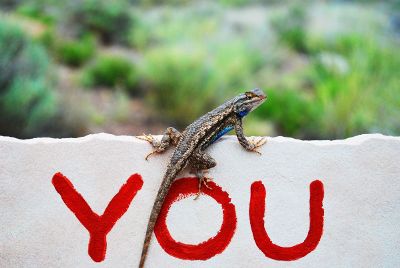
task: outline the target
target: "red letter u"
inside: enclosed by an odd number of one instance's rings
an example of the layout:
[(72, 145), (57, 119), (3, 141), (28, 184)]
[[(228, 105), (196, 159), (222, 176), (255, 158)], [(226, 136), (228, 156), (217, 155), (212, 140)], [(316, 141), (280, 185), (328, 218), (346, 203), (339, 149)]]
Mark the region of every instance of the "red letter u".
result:
[(259, 249), (263, 252), (265, 256), (276, 260), (287, 261), (292, 261), (304, 257), (316, 248), (321, 238), (323, 231), (323, 224), (324, 216), (323, 203), (324, 191), (322, 181), (316, 180), (310, 184), (310, 221), (309, 230), (306, 238), (303, 242), (291, 247), (282, 247), (273, 243), (266, 232), (264, 224), (266, 190), (261, 181), (254, 182), (251, 187), (251, 193), (249, 211), (250, 223), (254, 239)]

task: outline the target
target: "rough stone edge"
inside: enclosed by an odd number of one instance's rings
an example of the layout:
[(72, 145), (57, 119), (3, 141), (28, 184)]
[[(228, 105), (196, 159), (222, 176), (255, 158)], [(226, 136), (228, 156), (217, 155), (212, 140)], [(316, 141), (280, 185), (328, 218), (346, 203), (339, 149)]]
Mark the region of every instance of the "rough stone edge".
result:
[[(120, 135), (121, 136), (105, 133), (98, 133), (96, 134), (90, 134), (86, 136), (77, 138), (46, 138), (20, 139), (12, 137), (4, 136), (0, 136), (0, 142), (12, 143), (25, 144), (34, 144), (45, 143), (45, 144), (62, 142), (63, 143), (83, 143), (95, 140), (112, 141), (134, 142), (143, 143), (147, 142), (137, 139), (135, 139), (134, 136)], [(267, 137), (269, 141), (281, 143), (283, 142), (300, 143), (307, 143), (317, 145), (338, 145), (342, 144), (347, 145), (357, 145), (373, 139), (396, 141), (400, 142), (400, 136), (389, 136), (377, 133), (375, 134), (364, 134), (351, 137), (345, 139), (333, 140), (301, 140), (288, 137), (279, 136), (275, 137)], [(221, 141), (228, 142), (237, 142), (236, 136), (229, 135), (222, 138)]]

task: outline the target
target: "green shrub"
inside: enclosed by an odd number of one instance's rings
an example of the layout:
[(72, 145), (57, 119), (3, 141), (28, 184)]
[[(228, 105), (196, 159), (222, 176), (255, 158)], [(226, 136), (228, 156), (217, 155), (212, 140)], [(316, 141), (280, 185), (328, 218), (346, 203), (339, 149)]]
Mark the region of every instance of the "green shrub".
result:
[(126, 0), (115, 1), (103, 0), (83, 0), (78, 4), (72, 3), (67, 16), (67, 27), (73, 31), (78, 36), (92, 33), (98, 36), (102, 42), (107, 44), (112, 43), (126, 43), (130, 28), (134, 22), (130, 11), (130, 7)]
[[(131, 46), (140, 49), (151, 47), (170, 45), (174, 46), (186, 42), (196, 44), (203, 43), (205, 48), (217, 40), (220, 44), (221, 33), (219, 27), (224, 24), (222, 8), (214, 5), (195, 5), (182, 8), (182, 12), (176, 12), (176, 9), (169, 7), (165, 7), (153, 13), (142, 13), (136, 12), (134, 16), (135, 18), (135, 23), (130, 32), (129, 41)], [(228, 43), (224, 37), (224, 42)]]
[[(169, 5), (182, 5), (195, 3), (198, 1), (194, 0), (133, 0), (132, 2), (140, 4), (146, 6)], [(279, 3), (283, 1), (281, 0), (219, 0), (215, 2), (217, 2), (223, 5), (236, 7), (237, 6), (241, 6), (259, 4), (266, 4)]]
[(306, 40), (307, 40), (306, 25), (307, 21), (305, 5), (304, 3), (296, 3), (298, 4), (291, 5), (287, 11), (283, 14), (277, 16), (271, 21), (271, 25), (277, 36), (279, 41), (289, 47), (300, 53), (307, 53), (307, 47)]
[(252, 79), (263, 62), (259, 53), (239, 42), (232, 42), (228, 44), (213, 45), (208, 48), (200, 47), (195, 45), (189, 46), (179, 45), (154, 48), (145, 55), (144, 63), (145, 67), (144, 76), (148, 102), (161, 118), (180, 127), (183, 127), (199, 116), (220, 104), (228, 96), (232, 96), (236, 93), (256, 86)]
[(149, 6), (166, 5), (182, 5), (190, 3), (193, 0), (134, 0), (135, 3), (138, 3), (144, 6)]
[(51, 89), (53, 85), (52, 80), (49, 75), (49, 61), (47, 55), (43, 49), (27, 37), (19, 28), (4, 21), (0, 21), (0, 28), (0, 118), (0, 131), (2, 135), (7, 135), (21, 137), (31, 137), (36, 135), (40, 135), (56, 112), (56, 102), (55, 97)]
[(2, 0), (0, 3), (0, 8), (3, 8), (7, 10), (12, 9), (13, 9), (19, 5), (22, 1), (23, 0)]
[(137, 17), (136, 15), (135, 23), (134, 27), (131, 27), (130, 29), (127, 37), (129, 45), (137, 50), (141, 50), (142, 51), (148, 48), (154, 40), (154, 28), (152, 28), (152, 24), (146, 21), (144, 16), (142, 17), (138, 15)]
[(57, 58), (63, 63), (73, 67), (78, 67), (82, 65), (92, 58), (95, 53), (96, 48), (96, 44), (94, 38), (90, 36), (86, 36), (81, 39), (77, 40), (59, 40), (57, 47)]
[(229, 6), (243, 6), (247, 4), (253, 4), (259, 1), (253, 0), (220, 0), (217, 2), (219, 2), (224, 5)]
[(313, 52), (308, 62), (302, 69), (300, 74), (295, 79), (300, 80), (293, 84), (299, 88), (286, 89), (280, 86), (297, 75), (286, 75), (282, 77), (282, 81), (272, 88), (267, 90), (269, 97), (267, 104), (260, 107), (255, 112), (258, 117), (271, 120), (276, 128), (278, 133), (303, 138), (331, 139), (342, 138), (369, 132), (380, 132), (385, 134), (396, 135), (400, 134), (400, 90), (400, 81), (398, 77), (398, 71), (400, 67), (400, 55), (397, 51), (396, 44), (391, 40), (377, 39), (353, 34), (354, 35), (339, 36), (333, 40), (314, 40), (318, 46), (313, 46)]
[(233, 40), (228, 44), (224, 43), (211, 47), (210, 51), (214, 53), (213, 57), (216, 71), (216, 75), (218, 75), (218, 79), (223, 83), (224, 88), (228, 91), (234, 92), (254, 87), (255, 79), (258, 70), (265, 64), (263, 56), (260, 51), (247, 45), (245, 42)]
[(36, 37), (36, 41), (46, 48), (46, 49), (48, 52), (53, 53), (56, 49), (56, 48), (58, 37), (54, 29), (54, 27), (50, 26), (43, 32), (43, 33)]
[(389, 43), (383, 44), (369, 38), (357, 36), (345, 36), (337, 39), (331, 50), (343, 53), (347, 61), (348, 67), (345, 72), (336, 72), (316, 59), (312, 65), (310, 79), (313, 85), (315, 94), (315, 107), (320, 110), (318, 120), (318, 135), (325, 137), (342, 137), (379, 130), (384, 133), (389, 134), (400, 133), (400, 122), (393, 118), (400, 118), (400, 100), (398, 71), (400, 67), (400, 57), (394, 44)]
[(312, 121), (312, 103), (304, 93), (295, 90), (287, 89), (270, 88), (265, 90), (268, 97), (267, 103), (261, 106), (255, 110), (255, 115), (263, 119), (268, 119), (274, 122), (276, 128), (279, 133), (283, 133), (285, 135), (301, 137), (303, 129)]
[(128, 90), (133, 91), (137, 83), (137, 72), (135, 66), (128, 60), (122, 57), (118, 56), (107, 56), (103, 55), (98, 58), (93, 64), (89, 66), (84, 70), (83, 77), (83, 84), (88, 87), (102, 86), (109, 87), (121, 87)]
[(54, 24), (58, 19), (61, 16), (64, 5), (62, 1), (54, 0), (26, 0), (21, 2), (21, 4), (17, 6), (16, 12), (19, 14), (35, 19), (47, 24)]
[(149, 103), (157, 112), (160, 117), (180, 127), (184, 126), (203, 113), (209, 110), (219, 103), (219, 99), (224, 93), (216, 78), (217, 72), (214, 65), (206, 60), (206, 54), (197, 50), (193, 51), (189, 51), (182, 48), (157, 48), (149, 52), (146, 56), (146, 64), (144, 76), (148, 90), (146, 98)]

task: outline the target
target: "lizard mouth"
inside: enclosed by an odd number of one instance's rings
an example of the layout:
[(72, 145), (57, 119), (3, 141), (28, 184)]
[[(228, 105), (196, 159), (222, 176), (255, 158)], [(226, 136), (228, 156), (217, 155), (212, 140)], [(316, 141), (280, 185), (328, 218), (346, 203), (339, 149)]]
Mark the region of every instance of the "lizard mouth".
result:
[(265, 95), (260, 95), (258, 96), (260, 100), (264, 100), (268, 97)]
[(254, 103), (254, 107), (253, 109), (259, 106), (267, 99), (266, 95), (259, 95), (258, 98)]
[(260, 104), (264, 102), (267, 98), (265, 95), (260, 95), (259, 97), (258, 95), (258, 100), (255, 102), (258, 104)]

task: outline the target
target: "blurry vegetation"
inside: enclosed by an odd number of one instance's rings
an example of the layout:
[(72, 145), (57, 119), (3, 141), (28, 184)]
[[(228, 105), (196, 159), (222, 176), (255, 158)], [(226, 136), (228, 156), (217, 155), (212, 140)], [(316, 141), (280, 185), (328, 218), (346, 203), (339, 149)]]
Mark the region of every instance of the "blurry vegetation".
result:
[(88, 87), (98, 86), (111, 87), (113, 88), (118, 86), (133, 91), (137, 80), (137, 72), (134, 66), (130, 61), (122, 57), (116, 56), (101, 55), (95, 62), (86, 68), (83, 72), (83, 84)]
[(60, 9), (61, 5), (58, 0), (24, 0), (19, 2), (22, 3), (16, 7), (16, 13), (35, 19), (47, 24), (52, 24), (56, 22), (57, 18), (61, 15), (62, 9)]
[(76, 0), (70, 2), (68, 6), (69, 9), (66, 18), (65, 27), (74, 34), (78, 36), (89, 34), (96, 34), (103, 43), (108, 44), (117, 42), (120, 43), (126, 43), (128, 34), (131, 26), (133, 26), (133, 16), (127, 1), (123, 0), (116, 1), (102, 0), (87, 0), (77, 1)]
[(218, 104), (218, 100), (217, 96), (220, 92), (220, 88), (218, 87), (215, 66), (206, 63), (206, 55), (198, 51), (189, 51), (174, 48), (176, 49), (157, 49), (148, 53), (146, 61), (147, 62), (145, 76), (152, 91), (148, 93), (147, 99), (153, 107), (157, 107), (163, 119), (169, 121), (174, 120), (179, 127), (182, 127), (201, 113), (208, 110)]
[(85, 63), (92, 58), (95, 53), (96, 45), (95, 41), (93, 37), (88, 35), (79, 39), (65, 40), (63, 39), (58, 42), (56, 50), (57, 50), (57, 58), (63, 63), (72, 67), (77, 67), (81, 66)]
[(312, 109), (313, 111), (312, 102), (304, 95), (306, 94), (296, 91), (297, 90), (269, 88), (267, 91), (270, 102), (268, 107), (262, 106), (255, 110), (255, 114), (261, 118), (267, 117), (274, 122), (279, 133), (285, 133), (290, 136), (300, 136), (299, 130), (310, 125), (310, 120), (313, 116)]
[(400, 54), (396, 52), (396, 44), (383, 44), (368, 38), (353, 35), (338, 38), (335, 43), (329, 45), (331, 53), (336, 53), (324, 61), (321, 54), (313, 63), (310, 69), (310, 78), (314, 88), (315, 99), (314, 104), (317, 115), (314, 129), (310, 130), (312, 136), (336, 137), (347, 136), (357, 133), (380, 131), (387, 133), (399, 133), (400, 123), (397, 119), (400, 114), (400, 80), (396, 70), (400, 65)]
[(51, 78), (48, 58), (46, 53), (42, 48), (37, 45), (16, 26), (4, 22), (0, 22), (0, 115), (0, 128), (3, 135), (10, 135), (26, 137), (38, 135), (41, 133), (56, 113), (56, 102), (52, 88), (54, 85)]
[[(139, 134), (157, 123), (157, 132), (167, 124), (182, 128), (196, 118), (239, 92), (256, 87), (264, 89), (270, 98), (247, 121), (246, 134), (265, 135), (287, 135), (302, 138), (342, 138), (371, 131), (400, 136), (400, 81), (398, 73), (400, 68), (400, 7), (396, 1), (323, 1), (231, 0), (208, 1), (180, 0), (72, 0), (68, 1), (46, 0), (5, 0), (0, 2), (0, 16), (6, 12), (10, 15), (0, 23), (0, 110), (3, 115), (0, 120), (0, 134), (27, 137), (39, 135), (81, 135), (95, 131), (114, 131), (116, 123), (127, 134)], [(88, 115), (89, 121), (78, 120), (71, 110)], [(141, 130), (126, 127), (137, 122), (143, 125)], [(71, 127), (75, 121), (79, 121), (78, 126)], [(57, 125), (57, 131), (49, 126)]]
[[(360, 133), (365, 133), (378, 131), (386, 133), (399, 133), (400, 123), (396, 118), (400, 115), (400, 80), (395, 69), (400, 65), (400, 55), (396, 51), (394, 44), (390, 45), (384, 45), (368, 38), (351, 35), (341, 37), (332, 42), (326, 43), (320, 39), (320, 46), (311, 59), (309, 66), (303, 79), (305, 86), (303, 91), (295, 89), (270, 88), (269, 93), (271, 101), (270, 106), (263, 106), (257, 111), (258, 115), (268, 115), (275, 123), (281, 132), (300, 137), (318, 138), (322, 137), (329, 138), (345, 137)], [(279, 107), (286, 107), (280, 110)]]
[[(259, 66), (259, 55), (238, 42), (221, 47), (212, 47), (208, 49), (200, 48), (193, 45), (190, 50), (183, 47), (171, 47), (163, 48), (157, 47), (145, 55), (145, 67), (144, 78), (147, 83), (146, 87), (151, 89), (147, 95), (147, 99), (152, 106), (157, 108), (162, 119), (169, 121), (173, 121), (180, 127), (184, 127), (205, 111), (207, 111), (219, 104), (229, 95), (234, 94), (252, 86), (252, 82), (248, 78), (256, 71)], [(230, 56), (235, 54), (235, 58)]]
[(22, 3), (22, 0), (2, 0), (0, 3), (0, 7), (6, 10), (12, 9), (16, 7), (21, 1)]
[(296, 2), (298, 3), (290, 5), (284, 14), (279, 14), (272, 20), (271, 25), (281, 43), (301, 53), (307, 52), (307, 48), (306, 41), (307, 43), (306, 28), (307, 19), (306, 12), (306, 8), (304, 3)]

